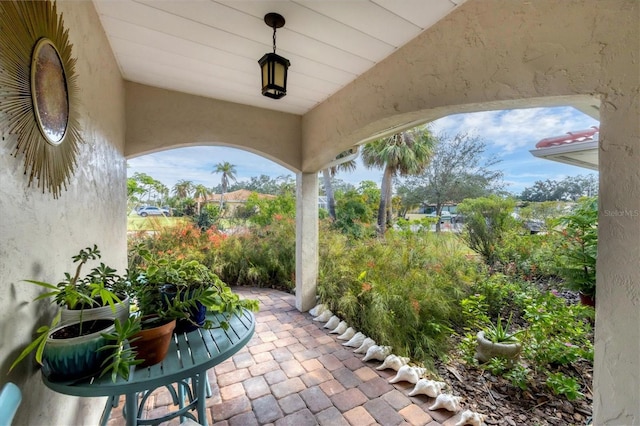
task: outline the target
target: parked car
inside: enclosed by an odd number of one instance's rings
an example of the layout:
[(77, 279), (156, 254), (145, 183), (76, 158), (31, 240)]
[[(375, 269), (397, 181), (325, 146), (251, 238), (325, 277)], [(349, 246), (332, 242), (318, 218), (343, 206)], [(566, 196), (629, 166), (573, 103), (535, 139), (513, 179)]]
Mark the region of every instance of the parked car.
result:
[(161, 208), (153, 206), (147, 206), (141, 208), (137, 210), (137, 214), (140, 216), (144, 217), (149, 216), (170, 216), (170, 210), (166, 208)]

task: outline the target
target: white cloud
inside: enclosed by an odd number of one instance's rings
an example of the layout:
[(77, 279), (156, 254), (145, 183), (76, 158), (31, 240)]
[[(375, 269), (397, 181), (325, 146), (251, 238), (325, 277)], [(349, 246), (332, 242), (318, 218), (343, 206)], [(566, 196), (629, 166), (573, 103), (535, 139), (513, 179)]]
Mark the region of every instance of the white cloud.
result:
[(535, 145), (540, 139), (563, 134), (569, 131), (581, 130), (598, 124), (598, 121), (571, 107), (556, 107), (552, 108), (541, 108), (519, 109), (503, 111), (487, 111), (449, 116), (433, 122), (433, 128), (436, 133), (443, 131), (451, 135), (461, 131), (480, 136), (488, 145), (499, 148), (507, 153), (522, 149), (533, 149)]

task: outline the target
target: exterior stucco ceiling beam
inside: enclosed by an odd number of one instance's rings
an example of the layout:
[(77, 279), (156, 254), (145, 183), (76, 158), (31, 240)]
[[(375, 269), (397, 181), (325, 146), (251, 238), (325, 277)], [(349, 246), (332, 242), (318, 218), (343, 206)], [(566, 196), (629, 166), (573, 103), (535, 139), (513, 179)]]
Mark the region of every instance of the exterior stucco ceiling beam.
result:
[(126, 87), (126, 136), (125, 157), (130, 158), (163, 150), (189, 146), (216, 145), (224, 145), (246, 150), (265, 157), (295, 172), (301, 170), (301, 117), (298, 115), (270, 110), (223, 101), (127, 82)]

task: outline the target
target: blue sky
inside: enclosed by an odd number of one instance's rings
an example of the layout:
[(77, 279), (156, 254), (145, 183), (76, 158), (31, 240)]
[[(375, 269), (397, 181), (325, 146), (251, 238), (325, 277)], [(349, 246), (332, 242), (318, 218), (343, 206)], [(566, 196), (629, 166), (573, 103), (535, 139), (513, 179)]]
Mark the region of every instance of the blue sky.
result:
[[(571, 107), (555, 107), (479, 112), (447, 116), (431, 123), (431, 129), (436, 134), (443, 132), (449, 135), (465, 132), (479, 136), (487, 144), (487, 155), (495, 154), (503, 161), (494, 167), (503, 171), (507, 191), (517, 194), (538, 180), (558, 180), (568, 176), (583, 175), (594, 173), (590, 170), (534, 157), (529, 152), (540, 139), (561, 135), (567, 132), (585, 129), (599, 125), (598, 121)], [(248, 180), (253, 176), (267, 175), (274, 177), (285, 175), (295, 176), (289, 170), (267, 159), (245, 151), (221, 146), (203, 146), (170, 150), (147, 155), (128, 160), (128, 176), (138, 172), (145, 173), (160, 181), (170, 188), (182, 178), (209, 187), (219, 185), (220, 175), (211, 173), (217, 163), (228, 161), (236, 166), (238, 180)], [(371, 180), (379, 185), (382, 177), (382, 170), (367, 170), (360, 162), (355, 172), (337, 174), (338, 178), (355, 185), (364, 180)]]

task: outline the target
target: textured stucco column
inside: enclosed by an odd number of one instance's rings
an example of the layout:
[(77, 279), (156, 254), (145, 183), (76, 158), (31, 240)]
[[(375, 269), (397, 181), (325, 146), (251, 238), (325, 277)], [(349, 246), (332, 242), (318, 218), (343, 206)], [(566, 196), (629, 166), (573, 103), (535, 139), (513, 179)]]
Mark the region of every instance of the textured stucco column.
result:
[(318, 270), (318, 182), (317, 173), (298, 173), (296, 178), (297, 182), (296, 215), (296, 308), (302, 312), (306, 312), (316, 304), (316, 290)]
[(622, 91), (623, 96), (610, 96), (602, 103), (601, 114), (599, 159), (600, 177), (596, 312), (594, 379), (594, 425), (640, 425), (640, 274), (638, 267), (640, 260), (640, 113), (637, 86), (632, 85)]

